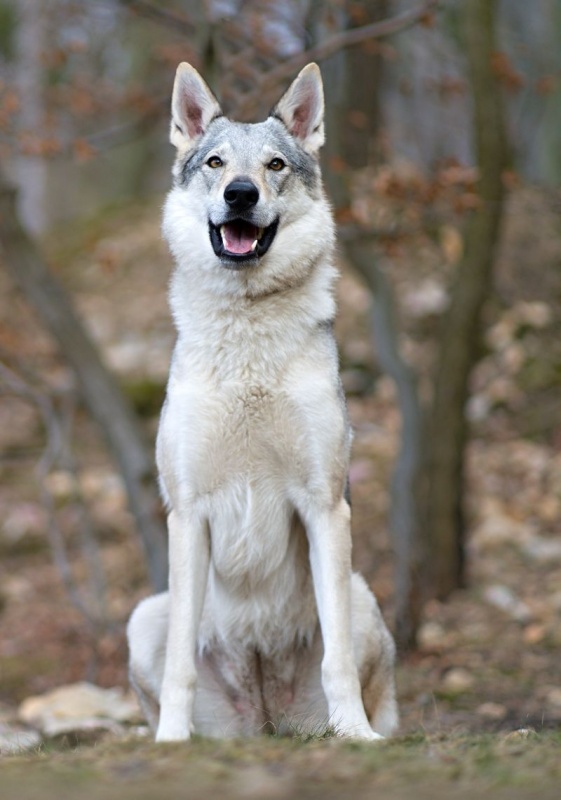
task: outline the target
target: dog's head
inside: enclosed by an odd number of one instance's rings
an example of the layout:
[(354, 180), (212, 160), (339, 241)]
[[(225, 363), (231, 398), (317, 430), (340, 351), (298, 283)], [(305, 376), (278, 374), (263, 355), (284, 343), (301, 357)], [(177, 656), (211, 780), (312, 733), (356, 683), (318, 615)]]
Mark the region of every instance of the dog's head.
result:
[(163, 230), (175, 254), (182, 260), (188, 254), (203, 266), (241, 271), (250, 270), (270, 261), (274, 251), (276, 263), (284, 262), (287, 252), (294, 261), (299, 237), (306, 242), (305, 252), (309, 253), (312, 238), (330, 240), (330, 216), (322, 189), (318, 153), (324, 140), (323, 123), (323, 92), (320, 72), (317, 64), (310, 64), (303, 69), (264, 122), (251, 124), (233, 122), (225, 117), (216, 98), (196, 70), (184, 62), (177, 69), (172, 99), (171, 142), (178, 149), (174, 170), (175, 185), (167, 204)]

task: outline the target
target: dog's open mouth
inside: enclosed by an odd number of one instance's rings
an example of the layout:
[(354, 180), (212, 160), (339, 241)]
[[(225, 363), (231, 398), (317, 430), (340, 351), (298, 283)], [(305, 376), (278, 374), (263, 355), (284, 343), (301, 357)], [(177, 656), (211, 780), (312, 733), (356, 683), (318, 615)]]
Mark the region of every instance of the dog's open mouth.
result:
[(214, 252), (222, 260), (225, 265), (235, 269), (250, 265), (255, 262), (266, 253), (271, 245), (276, 233), (278, 225), (278, 219), (264, 229), (242, 219), (237, 219), (218, 225), (209, 222), (210, 239)]

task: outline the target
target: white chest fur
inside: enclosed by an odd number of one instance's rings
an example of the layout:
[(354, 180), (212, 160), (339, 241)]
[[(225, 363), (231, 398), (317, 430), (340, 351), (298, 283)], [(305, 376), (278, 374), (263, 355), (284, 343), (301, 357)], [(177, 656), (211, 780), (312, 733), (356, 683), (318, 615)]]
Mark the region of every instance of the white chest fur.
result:
[[(338, 389), (337, 358), (332, 337), (323, 322), (334, 314), (331, 286), (335, 274), (331, 265), (318, 265), (316, 274), (294, 290), (251, 301), (246, 298), (211, 298), (178, 272), (172, 287), (172, 301), (179, 332), (158, 438), (157, 457), (164, 491), (172, 507), (185, 509), (208, 522), (211, 544), (211, 568), (199, 643), (219, 632), (222, 638), (235, 631), (236, 640), (267, 639), (274, 643), (273, 630), (310, 637), (316, 620), (306, 549), (307, 541), (296, 512), (302, 497), (312, 494), (328, 503), (330, 494), (338, 494), (347, 466), (349, 435)], [(289, 604), (294, 595), (304, 599), (304, 608)], [(328, 462), (339, 465), (336, 477), (325, 466)], [(289, 607), (294, 620), (286, 620)], [(263, 636), (263, 625), (271, 635)]]

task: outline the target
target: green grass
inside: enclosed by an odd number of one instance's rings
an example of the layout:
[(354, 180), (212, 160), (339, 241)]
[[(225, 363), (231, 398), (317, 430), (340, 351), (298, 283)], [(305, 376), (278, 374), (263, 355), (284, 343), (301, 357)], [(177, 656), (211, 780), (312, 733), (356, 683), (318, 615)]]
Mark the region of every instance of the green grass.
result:
[(140, 739), (112, 740), (61, 752), (45, 748), (25, 756), (4, 758), (0, 764), (0, 798), (29, 800), (80, 796), (81, 800), (148, 800), (152, 798), (264, 798), (354, 798), (389, 798), (423, 800), (483, 798), (518, 800), (539, 796), (540, 800), (558, 800), (561, 783), (561, 733), (548, 732), (523, 738), (483, 735), (411, 736), (371, 745), (324, 738), (303, 743), (297, 738), (264, 737), (250, 740), (217, 741), (196, 739), (189, 744), (158, 745)]

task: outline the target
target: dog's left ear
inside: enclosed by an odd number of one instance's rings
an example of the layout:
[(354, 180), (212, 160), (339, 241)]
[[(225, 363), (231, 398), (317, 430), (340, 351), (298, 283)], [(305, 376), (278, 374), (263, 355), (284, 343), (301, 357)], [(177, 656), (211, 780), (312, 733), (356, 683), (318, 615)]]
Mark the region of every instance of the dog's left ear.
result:
[(323, 144), (325, 139), (323, 122), (324, 110), (323, 83), (318, 65), (313, 62), (304, 67), (272, 111), (271, 115), (279, 118), (306, 151), (315, 154)]
[(172, 114), (170, 134), (170, 142), (178, 148), (191, 148), (199, 137), (203, 135), (211, 121), (216, 117), (222, 116), (222, 111), (216, 98), (206, 83), (197, 71), (189, 63), (183, 62), (178, 65), (173, 89), (172, 102)]

